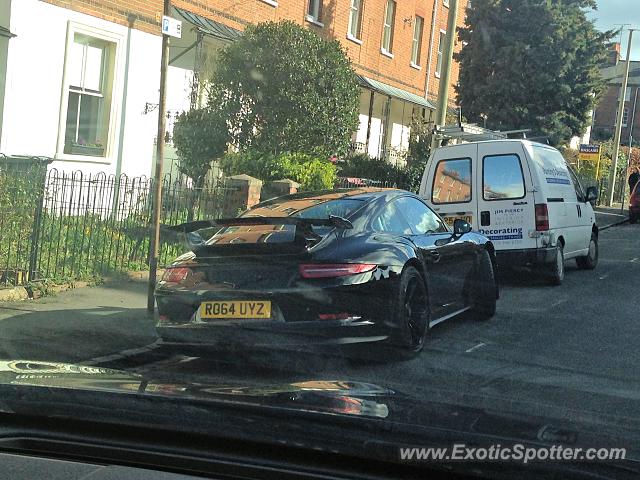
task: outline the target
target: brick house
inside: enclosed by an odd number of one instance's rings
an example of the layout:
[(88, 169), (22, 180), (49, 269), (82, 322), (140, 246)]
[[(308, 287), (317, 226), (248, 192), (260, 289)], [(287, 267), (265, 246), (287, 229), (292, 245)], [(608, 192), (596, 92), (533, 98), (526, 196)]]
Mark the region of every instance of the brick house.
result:
[[(0, 153), (53, 156), (55, 168), (148, 176), (153, 164), (160, 57), (162, 0), (0, 0), (0, 78), (6, 81), (6, 89), (0, 81)], [(262, 21), (293, 20), (325, 37), (338, 39), (351, 59), (361, 85), (360, 124), (353, 136), (354, 148), (402, 164), (413, 117), (429, 121), (434, 113), (442, 61), (442, 49), (447, 21), (449, 0), (404, 1), (388, 0), (250, 0), (230, 3), (223, 0), (172, 0), (173, 16), (183, 22), (182, 38), (171, 40), (168, 80), (168, 140), (176, 114), (205, 103), (201, 81), (215, 66), (217, 50), (239, 37), (247, 25)], [(177, 159), (169, 141), (165, 161), (166, 170), (171, 171)], [(467, 0), (460, 0), (458, 23), (463, 24)], [(453, 64), (450, 98), (454, 99), (453, 85), (457, 82), (458, 66)]]
[[(607, 64), (600, 70), (607, 83), (607, 87), (603, 96), (596, 108), (593, 117), (592, 136), (593, 140), (601, 140), (613, 137), (614, 133), (620, 96), (622, 92), (622, 83), (627, 61), (620, 59), (620, 44), (613, 44)], [(631, 60), (628, 83), (625, 95), (625, 104), (623, 114), (621, 137), (622, 145), (628, 145), (630, 140), (634, 143), (640, 143), (640, 62)]]

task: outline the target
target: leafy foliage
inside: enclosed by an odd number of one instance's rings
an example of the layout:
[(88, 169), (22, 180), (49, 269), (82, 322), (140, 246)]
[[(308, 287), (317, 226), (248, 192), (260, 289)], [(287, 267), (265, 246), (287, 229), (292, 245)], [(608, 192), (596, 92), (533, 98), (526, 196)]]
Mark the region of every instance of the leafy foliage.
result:
[(180, 172), (191, 177), (198, 185), (206, 175), (210, 168), (212, 160), (218, 158), (225, 152), (228, 138), (228, 131), (226, 121), (218, 109), (193, 109), (179, 115), (174, 126), (173, 139), (180, 161), (178, 168)]
[(291, 21), (276, 23), (270, 22), (248, 27), (241, 38), (221, 51), (218, 67), (210, 83), (210, 107), (221, 111), (224, 118), (229, 120), (233, 143), (242, 150), (248, 148), (276, 154), (286, 151), (313, 153), (320, 149), (324, 155), (346, 152), (351, 135), (358, 125), (359, 90), (355, 74), (339, 42), (326, 40)]
[(303, 153), (291, 153), (287, 152), (276, 155), (262, 153), (253, 149), (239, 153), (225, 155), (221, 162), (221, 167), (226, 175), (246, 174), (265, 181), (270, 181), (288, 178), (301, 184), (301, 190), (318, 190), (332, 188), (336, 179), (336, 169), (334, 165), (323, 158)]
[(585, 15), (586, 9), (595, 8), (595, 0), (487, 0), (480, 2), (473, 2), (467, 13), (467, 27), (460, 30), (460, 39), (467, 43), (456, 56), (460, 63), (458, 99), (465, 115), (472, 121), (482, 123), (482, 115), (486, 115), (488, 128), (500, 130), (531, 128), (535, 135), (547, 136), (552, 145), (566, 144), (572, 136), (583, 133), (588, 123), (589, 115), (604, 87), (599, 71), (599, 66), (606, 56), (608, 42), (612, 36), (612, 32), (599, 33)]

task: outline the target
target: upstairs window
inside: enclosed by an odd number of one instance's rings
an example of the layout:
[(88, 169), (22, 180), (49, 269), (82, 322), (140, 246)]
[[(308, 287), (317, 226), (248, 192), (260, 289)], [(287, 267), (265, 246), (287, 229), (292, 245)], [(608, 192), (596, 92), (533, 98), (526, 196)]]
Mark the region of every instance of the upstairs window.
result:
[(446, 31), (441, 30), (439, 34), (438, 46), (437, 55), (437, 60), (435, 72), (435, 77), (440, 77), (443, 61), (443, 50), (444, 44), (446, 37)]
[(351, 37), (359, 40), (361, 37), (361, 23), (363, 0), (351, 0), (348, 35)]
[(388, 0), (385, 11), (385, 15), (383, 29), (382, 48), (383, 52), (392, 53), (393, 37), (394, 31), (394, 27), (396, 4), (395, 0)]
[(414, 24), (412, 45), (411, 60), (412, 64), (416, 66), (420, 66), (421, 48), (422, 41), (424, 20), (421, 16), (416, 16)]
[(322, 4), (322, 0), (309, 0), (307, 14), (306, 19), (313, 23), (321, 23)]

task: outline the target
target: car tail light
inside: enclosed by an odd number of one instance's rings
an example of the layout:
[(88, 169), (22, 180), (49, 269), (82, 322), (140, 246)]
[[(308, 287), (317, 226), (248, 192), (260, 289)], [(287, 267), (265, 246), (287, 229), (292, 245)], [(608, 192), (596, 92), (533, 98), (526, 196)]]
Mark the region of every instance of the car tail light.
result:
[(549, 231), (549, 222), (548, 209), (546, 204), (535, 204), (535, 213), (536, 231)]
[(330, 278), (346, 276), (364, 273), (374, 270), (377, 266), (376, 264), (300, 264), (299, 269), (301, 277), (310, 279), (317, 278)]
[(175, 268), (170, 268), (166, 269), (164, 274), (162, 278), (162, 281), (168, 284), (179, 284), (183, 282), (192, 272), (190, 268), (184, 267), (179, 267)]

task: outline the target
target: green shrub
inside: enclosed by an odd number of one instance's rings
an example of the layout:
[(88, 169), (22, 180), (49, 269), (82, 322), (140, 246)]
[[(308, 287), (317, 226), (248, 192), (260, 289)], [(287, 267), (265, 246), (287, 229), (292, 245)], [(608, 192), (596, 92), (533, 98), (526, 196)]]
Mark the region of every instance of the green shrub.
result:
[(267, 182), (287, 178), (295, 181), (301, 184), (301, 190), (316, 190), (333, 188), (336, 178), (336, 169), (334, 165), (325, 159), (299, 152), (289, 152), (276, 155), (251, 151), (247, 151), (226, 155), (221, 162), (221, 167), (226, 175), (246, 174)]

